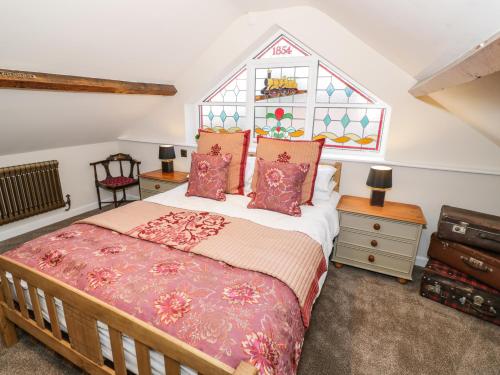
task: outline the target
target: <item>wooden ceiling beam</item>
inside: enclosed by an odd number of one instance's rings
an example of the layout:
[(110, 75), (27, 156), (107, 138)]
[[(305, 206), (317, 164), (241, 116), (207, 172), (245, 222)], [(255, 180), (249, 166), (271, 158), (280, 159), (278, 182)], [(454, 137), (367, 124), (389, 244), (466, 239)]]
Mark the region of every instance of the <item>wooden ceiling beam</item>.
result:
[(145, 83), (123, 81), (75, 76), (43, 73), (13, 70), (0, 69), (0, 88), (12, 88), (25, 89), (88, 92), (127, 94), (157, 95), (170, 96), (175, 95), (177, 91), (174, 85), (165, 84)]
[(500, 71), (500, 32), (464, 55), (457, 60), (429, 77), (418, 82), (408, 91), (416, 97), (421, 97), (446, 88), (463, 84), (499, 71)]

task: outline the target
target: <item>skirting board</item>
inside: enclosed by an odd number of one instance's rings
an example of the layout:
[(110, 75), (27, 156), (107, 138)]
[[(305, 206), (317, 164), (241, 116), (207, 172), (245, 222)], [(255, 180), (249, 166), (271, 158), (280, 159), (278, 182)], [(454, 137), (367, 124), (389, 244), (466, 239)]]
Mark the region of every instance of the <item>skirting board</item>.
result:
[(43, 227), (84, 213), (98, 208), (98, 202), (87, 204), (79, 207), (73, 208), (67, 212), (62, 209), (59, 210), (44, 217), (43, 216), (37, 219), (33, 220), (21, 225), (16, 226), (10, 229), (4, 230), (0, 227), (0, 241), (2, 241)]
[[(94, 202), (74, 208), (68, 211), (64, 211), (64, 209), (60, 209), (51, 213), (46, 213), (36, 219), (10, 229), (4, 230), (0, 227), (0, 241), (15, 237), (23, 234), (63, 220), (69, 219), (70, 218), (98, 208), (98, 202)], [(140, 197), (129, 194), (129, 198), (133, 200)]]

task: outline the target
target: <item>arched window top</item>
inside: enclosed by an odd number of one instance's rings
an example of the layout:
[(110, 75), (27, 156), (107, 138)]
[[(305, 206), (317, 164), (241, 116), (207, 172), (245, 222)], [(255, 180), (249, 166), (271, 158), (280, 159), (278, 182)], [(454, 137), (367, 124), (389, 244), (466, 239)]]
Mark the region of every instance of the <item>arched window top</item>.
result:
[(330, 63), (311, 51), (301, 43), (285, 33), (278, 33), (253, 54), (204, 98), (197, 105), (198, 127), (217, 132), (230, 132), (251, 129), (254, 140), (258, 135), (284, 139), (317, 139), (324, 138), (326, 147), (348, 153), (381, 153), (387, 134), (390, 107), (361, 85)]

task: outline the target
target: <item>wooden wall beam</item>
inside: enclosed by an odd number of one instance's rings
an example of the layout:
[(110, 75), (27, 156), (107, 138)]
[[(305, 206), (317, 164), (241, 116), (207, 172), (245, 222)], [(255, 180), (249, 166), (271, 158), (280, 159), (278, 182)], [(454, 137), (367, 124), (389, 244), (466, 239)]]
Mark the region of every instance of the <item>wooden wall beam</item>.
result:
[(12, 70), (0, 69), (0, 88), (10, 88), (65, 91), (110, 93), (129, 94), (158, 95), (170, 96), (175, 95), (177, 91), (174, 85), (122, 81), (75, 76)]
[(416, 97), (421, 97), (446, 88), (469, 82), (496, 72), (500, 70), (500, 32), (499, 32), (480, 45), (429, 77), (418, 82), (408, 91)]

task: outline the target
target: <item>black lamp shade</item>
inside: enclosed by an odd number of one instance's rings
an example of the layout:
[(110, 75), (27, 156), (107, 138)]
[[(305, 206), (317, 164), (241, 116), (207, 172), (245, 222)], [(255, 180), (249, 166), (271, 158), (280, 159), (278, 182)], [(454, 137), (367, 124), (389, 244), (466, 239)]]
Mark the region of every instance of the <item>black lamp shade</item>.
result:
[(175, 158), (175, 150), (173, 145), (160, 145), (159, 148), (159, 159), (166, 160), (176, 159)]
[(385, 189), (392, 188), (392, 168), (385, 166), (373, 166), (370, 170), (367, 180), (366, 184), (370, 187), (377, 189)]

